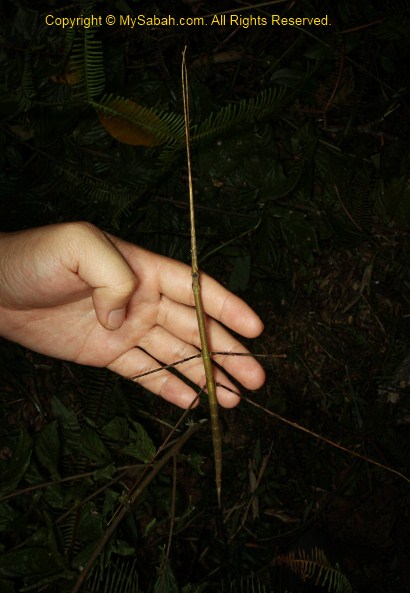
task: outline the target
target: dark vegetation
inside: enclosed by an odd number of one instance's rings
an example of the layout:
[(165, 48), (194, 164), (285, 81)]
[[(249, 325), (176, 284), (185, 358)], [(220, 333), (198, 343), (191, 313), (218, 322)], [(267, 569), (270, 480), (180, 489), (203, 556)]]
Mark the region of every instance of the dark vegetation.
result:
[[(3, 232), (81, 218), (148, 248), (188, 262), (189, 236), (180, 75), (181, 51), (187, 44), (192, 108), (194, 181), (201, 266), (254, 305), (267, 325), (263, 337), (251, 346), (255, 353), (287, 355), (266, 361), (268, 380), (261, 392), (243, 395), (263, 406), (263, 410), (244, 400), (237, 409), (224, 412), (223, 510), (217, 509), (213, 480), (211, 437), (206, 423), (162, 469), (157, 465), (167, 450), (161, 445), (183, 413), (109, 372), (51, 360), (4, 341), (0, 343), (0, 553), (0, 590), (4, 593), (21, 591), (70, 592), (106, 530), (127, 505), (126, 514), (102, 549), (80, 591), (120, 592), (306, 591), (316, 580), (324, 591), (410, 592), (410, 484), (387, 467), (409, 476), (410, 448), (410, 318), (409, 51), (409, 2), (308, 1), (267, 3), (249, 13), (247, 3), (198, 0), (159, 2), (124, 0), (94, 3), (5, 0), (0, 7), (0, 158), (0, 219)], [(245, 16), (330, 16), (331, 27), (111, 27), (64, 29), (44, 26), (45, 14), (74, 17), (81, 13), (204, 16), (231, 8)], [(269, 410), (382, 465), (385, 469), (353, 456), (270, 415)], [(190, 424), (208, 416), (205, 401), (170, 438), (177, 445)], [(128, 502), (147, 473), (153, 478), (133, 504)]]

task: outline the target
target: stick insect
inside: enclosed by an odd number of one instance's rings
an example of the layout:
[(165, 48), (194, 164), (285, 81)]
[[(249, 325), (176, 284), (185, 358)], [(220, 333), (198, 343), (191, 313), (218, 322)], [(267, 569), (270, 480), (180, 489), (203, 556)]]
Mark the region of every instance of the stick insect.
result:
[(221, 431), (218, 414), (218, 406), (215, 381), (213, 373), (202, 301), (198, 266), (196, 240), (195, 218), (190, 149), (190, 129), (188, 79), (186, 63), (186, 46), (182, 56), (182, 86), (186, 144), (189, 199), (190, 219), (191, 245), (191, 265), (192, 285), (200, 339), (203, 363), (205, 372), (210, 412), (215, 469), (215, 479), (218, 502), (218, 506), (221, 507), (222, 458), (222, 448)]
[[(181, 72), (186, 144), (188, 183), (190, 219), (191, 249), (191, 266), (192, 286), (201, 345), (201, 352), (197, 354), (176, 362), (131, 377), (132, 380), (175, 366), (196, 358), (202, 357), (205, 373), (210, 413), (214, 458), (216, 492), (218, 501), (218, 506), (221, 507), (222, 459), (222, 441), (216, 392), (216, 385), (213, 372), (211, 356), (221, 354), (225, 355), (262, 357), (267, 358), (286, 358), (286, 354), (269, 354), (210, 352), (206, 328), (205, 319), (201, 295), (200, 274), (198, 267), (193, 189), (190, 148), (190, 126), (188, 80), (186, 61), (186, 47), (182, 55), (182, 65)], [(350, 449), (296, 423), (291, 421), (251, 400), (247, 397), (241, 396), (248, 403), (262, 410), (268, 415), (298, 430), (308, 434), (314, 438), (338, 449), (354, 457), (364, 460), (373, 465), (398, 476), (409, 484), (409, 478), (400, 472), (377, 461)]]

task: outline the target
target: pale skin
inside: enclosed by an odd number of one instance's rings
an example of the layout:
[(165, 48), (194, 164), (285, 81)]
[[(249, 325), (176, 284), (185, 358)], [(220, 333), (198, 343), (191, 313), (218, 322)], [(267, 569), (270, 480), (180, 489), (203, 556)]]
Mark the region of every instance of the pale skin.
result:
[[(14, 233), (0, 233), (0, 335), (40, 353), (81, 364), (107, 368), (126, 378), (130, 378), (158, 367), (158, 360), (167, 365), (198, 353), (200, 342), (193, 300), (190, 267), (180, 262), (151, 252), (103, 232), (88, 222), (53, 225)], [(229, 332), (228, 328), (249, 339), (258, 336), (264, 328), (261, 320), (247, 304), (209, 276), (201, 274), (202, 293), (211, 350), (223, 352), (248, 352)], [(195, 398), (195, 391), (166, 369), (135, 380), (147, 389), (181, 408), (187, 408)], [(255, 390), (263, 384), (265, 377), (263, 369), (253, 357), (218, 355), (214, 358), (224, 370), (248, 389)], [(206, 384), (201, 358), (196, 358), (178, 367), (180, 372), (201, 388)], [(218, 385), (217, 395), (220, 405), (229, 408), (235, 406), (240, 397)], [(232, 389), (236, 389), (223, 371), (215, 368), (215, 381)]]

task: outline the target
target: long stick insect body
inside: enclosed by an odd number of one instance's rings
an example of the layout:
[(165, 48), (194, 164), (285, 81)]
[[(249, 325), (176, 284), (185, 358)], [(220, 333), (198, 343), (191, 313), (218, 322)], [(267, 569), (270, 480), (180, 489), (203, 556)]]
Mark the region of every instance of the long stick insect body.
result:
[[(221, 504), (222, 458), (222, 441), (218, 413), (218, 404), (216, 394), (216, 387), (213, 372), (211, 355), (220, 355), (248, 356), (250, 353), (210, 352), (207, 336), (206, 324), (201, 295), (200, 278), (197, 257), (194, 210), (194, 203), (191, 166), (190, 149), (188, 89), (187, 70), (184, 50), (182, 60), (182, 83), (186, 142), (190, 216), (191, 244), (191, 264), (192, 288), (199, 330), (201, 347), (201, 353), (189, 357), (183, 360), (142, 373), (130, 378), (134, 380), (153, 373), (181, 364), (197, 357), (202, 356), (206, 379), (211, 421), (215, 468), (215, 480), (219, 507)], [(410, 484), (410, 479), (400, 472), (364, 455), (350, 449), (300, 425), (287, 419), (246, 397), (241, 397), (250, 404), (259, 408), (267, 414), (284, 423), (352, 456), (356, 457), (396, 475)], [(286, 358), (286, 354), (259, 354), (251, 353), (253, 357), (274, 358)]]
[(198, 267), (196, 241), (194, 203), (190, 152), (189, 109), (188, 79), (185, 55), (186, 53), (186, 47), (183, 52), (182, 61), (182, 85), (186, 143), (190, 217), (191, 249), (191, 263), (192, 287), (199, 331), (203, 363), (204, 367), (210, 412), (215, 470), (215, 480), (219, 508), (221, 504), (222, 460), (222, 446), (221, 431), (218, 414), (218, 405), (216, 393), (216, 389), (207, 334), (205, 318), (202, 301), (200, 282), (200, 275)]

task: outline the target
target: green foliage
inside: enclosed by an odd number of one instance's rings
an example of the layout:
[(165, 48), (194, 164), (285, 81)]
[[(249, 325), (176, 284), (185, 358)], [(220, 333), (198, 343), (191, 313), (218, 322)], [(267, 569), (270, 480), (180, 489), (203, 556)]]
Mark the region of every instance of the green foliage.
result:
[(58, 421), (54, 420), (45, 426), (36, 439), (35, 446), (35, 451), (38, 462), (46, 469), (48, 470), (53, 480), (54, 479), (59, 479), (58, 466), (60, 459), (60, 455), (61, 449), (58, 428)]
[(140, 593), (138, 582), (138, 572), (135, 560), (126, 559), (119, 557), (114, 561), (110, 562), (106, 570), (102, 570), (98, 567), (90, 577), (87, 583), (87, 590), (91, 593)]
[(53, 561), (49, 552), (45, 549), (41, 547), (25, 547), (24, 549), (5, 554), (0, 558), (0, 576), (9, 578), (27, 576), (34, 577), (32, 576), (41, 577), (53, 573), (57, 568)]
[(105, 77), (103, 65), (103, 47), (101, 42), (95, 39), (95, 30), (88, 28), (83, 31), (82, 35), (74, 40), (68, 65), (69, 71), (73, 81), (73, 88), (78, 97), (86, 100), (89, 102), (101, 94), (105, 86)]
[(111, 441), (115, 442), (122, 454), (128, 455), (146, 463), (152, 460), (155, 453), (155, 447), (152, 441), (142, 425), (134, 421), (127, 422), (126, 418), (114, 417), (111, 421), (101, 428), (102, 434)]
[(0, 495), (2, 496), (7, 494), (15, 489), (26, 472), (30, 464), (32, 452), (32, 440), (24, 429), (21, 431), (15, 447), (13, 455), (4, 473), (3, 472), (0, 488)]
[(262, 118), (280, 111), (287, 103), (286, 89), (282, 87), (273, 87), (263, 91), (249, 100), (243, 100), (237, 103), (232, 103), (221, 109), (217, 112), (212, 113), (202, 122), (193, 129), (192, 137), (192, 141), (199, 141), (207, 137), (219, 135), (232, 127), (241, 123), (246, 123), (257, 117)]

